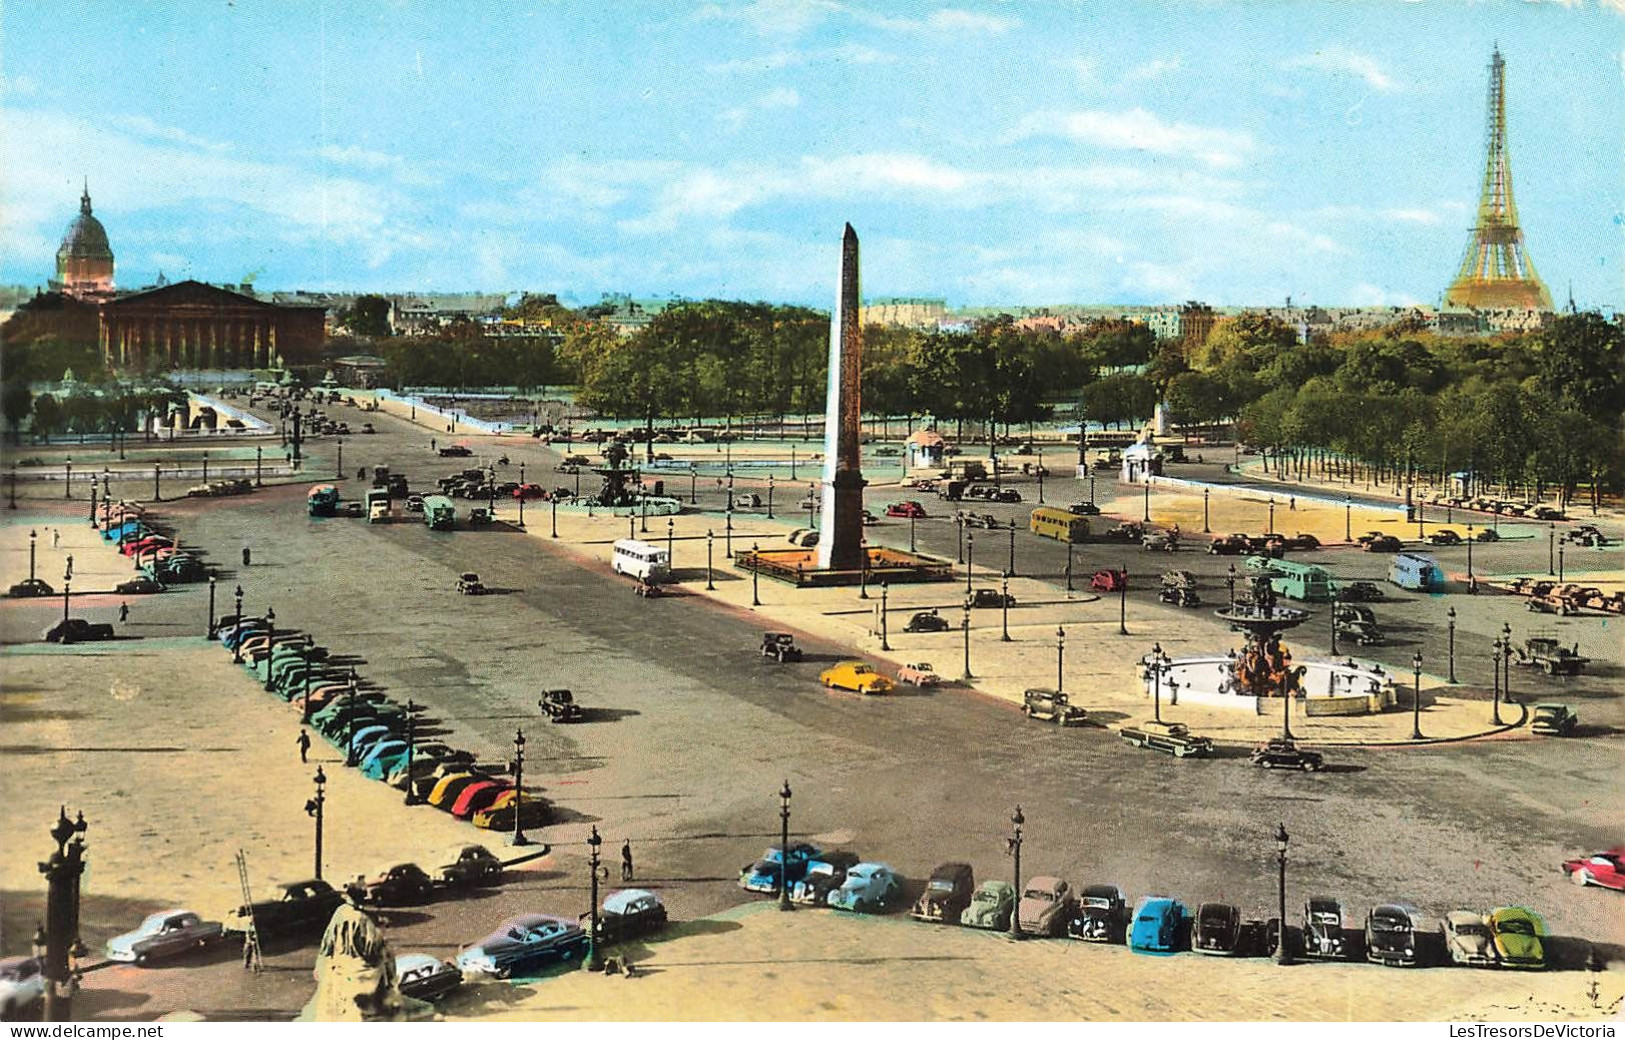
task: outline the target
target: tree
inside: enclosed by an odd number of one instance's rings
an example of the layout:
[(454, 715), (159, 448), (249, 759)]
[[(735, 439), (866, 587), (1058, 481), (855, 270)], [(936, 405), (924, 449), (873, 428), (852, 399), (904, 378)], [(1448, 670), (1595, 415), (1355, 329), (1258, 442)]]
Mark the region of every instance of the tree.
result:
[(32, 393), (26, 381), (18, 379), (10, 379), (0, 385), (0, 412), (11, 429), (13, 444), (20, 443), (20, 424), (28, 418), (33, 408), (34, 401)]
[(1535, 338), (1535, 373), (1543, 389), (1565, 405), (1599, 422), (1614, 426), (1625, 409), (1625, 376), (1621, 373), (1625, 360), (1625, 327), (1605, 321), (1598, 312), (1559, 316)]
[(337, 322), (357, 337), (384, 338), (391, 334), (388, 318), (391, 303), (385, 298), (377, 295), (364, 294), (357, 297), (352, 307), (346, 310), (340, 310), (336, 316)]

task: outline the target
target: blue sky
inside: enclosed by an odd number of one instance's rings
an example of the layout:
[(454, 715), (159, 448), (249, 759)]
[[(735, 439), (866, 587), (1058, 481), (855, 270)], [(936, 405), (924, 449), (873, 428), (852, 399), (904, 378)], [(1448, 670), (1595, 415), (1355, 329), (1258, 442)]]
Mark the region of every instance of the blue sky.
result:
[(863, 239), (865, 296), (944, 296), (954, 305), (1151, 302), (1382, 304), (1437, 301), (1465, 245), (1482, 171), (1487, 59), (1498, 40), (1507, 60), (1513, 179), (1532, 258), (1556, 297), (1589, 306), (1625, 305), (1620, 262), (1625, 194), (1625, 0), (1471, 2), (891, 3), (833, 0), (678, 3), (170, 2), (8, 0), (0, 10), (0, 282), (44, 283), (86, 174), (127, 287), (166, 275), (285, 288), (554, 291), (584, 303), (607, 291), (829, 303), (842, 224), (850, 219)]

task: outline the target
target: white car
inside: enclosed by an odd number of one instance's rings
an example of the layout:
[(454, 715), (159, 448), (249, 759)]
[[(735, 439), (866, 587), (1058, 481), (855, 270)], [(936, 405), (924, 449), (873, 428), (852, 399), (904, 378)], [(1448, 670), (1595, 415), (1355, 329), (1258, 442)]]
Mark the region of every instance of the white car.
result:
[(44, 998), (45, 982), (40, 961), (30, 957), (11, 957), (0, 960), (0, 1020), (15, 1021), (29, 1013), (30, 1009)]

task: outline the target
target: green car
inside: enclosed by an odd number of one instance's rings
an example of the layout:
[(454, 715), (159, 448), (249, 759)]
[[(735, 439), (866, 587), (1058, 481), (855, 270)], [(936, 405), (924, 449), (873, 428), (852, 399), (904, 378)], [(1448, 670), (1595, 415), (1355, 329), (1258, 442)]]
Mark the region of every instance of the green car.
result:
[(960, 924), (969, 927), (1008, 932), (1015, 903), (1014, 890), (1009, 883), (998, 880), (983, 881), (974, 894), (968, 906), (961, 914)]
[(1505, 967), (1529, 970), (1543, 970), (1547, 965), (1542, 937), (1548, 934), (1543, 919), (1536, 913), (1519, 905), (1494, 909), (1483, 919), (1490, 932), (1498, 960)]

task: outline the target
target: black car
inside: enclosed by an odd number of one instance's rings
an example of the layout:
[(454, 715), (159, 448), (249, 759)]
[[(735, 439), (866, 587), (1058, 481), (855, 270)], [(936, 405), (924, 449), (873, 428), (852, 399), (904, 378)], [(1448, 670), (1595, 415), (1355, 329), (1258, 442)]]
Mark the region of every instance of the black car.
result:
[(362, 901), (384, 906), (419, 904), (431, 901), (434, 895), (435, 883), (426, 872), (415, 863), (401, 862), (384, 866), (357, 888)]
[(8, 595), (13, 598), (29, 598), (50, 596), (54, 595), (54, 589), (44, 580), (36, 578), (31, 578), (15, 584), (9, 588)]
[(450, 445), (438, 449), (438, 453), (440, 457), (468, 457), (474, 454), (470, 448), (460, 445)]
[(281, 886), (277, 898), (239, 907), (227, 928), (233, 931), (246, 932), (251, 911), (253, 924), (261, 937), (304, 936), (319, 933), (326, 927), (333, 914), (346, 900), (325, 881), (312, 879)]
[(151, 594), (163, 592), (167, 587), (151, 577), (141, 576), (117, 584), (113, 591), (118, 594), (134, 595)]
[(1281, 768), (1295, 768), (1305, 771), (1319, 771), (1324, 765), (1323, 756), (1318, 752), (1298, 747), (1293, 740), (1282, 738), (1273, 738), (1266, 743), (1255, 748), (1249, 757), (1252, 763), (1266, 769)]
[(968, 907), (975, 888), (972, 866), (964, 863), (943, 863), (934, 869), (924, 890), (915, 904), (911, 914), (915, 919), (948, 924), (958, 924), (964, 910)]
[(1363, 547), (1366, 552), (1376, 553), (1397, 552), (1402, 550), (1403, 544), (1397, 537), (1390, 535), (1381, 535), (1365, 542)]
[(1194, 608), (1200, 606), (1200, 597), (1193, 591), (1164, 585), (1159, 591), (1158, 597), (1161, 602), (1186, 608)]
[(832, 850), (819, 854), (810, 861), (804, 877), (791, 883), (791, 900), (795, 903), (821, 907), (827, 906), (827, 895), (844, 884), (847, 870), (860, 862), (860, 857), (854, 852), (846, 850)]
[(1325, 897), (1313, 897), (1305, 904), (1302, 930), (1304, 952), (1307, 957), (1322, 959), (1345, 959), (1349, 953), (1343, 933), (1343, 908), (1337, 900)]
[[(667, 910), (657, 895), (651, 892), (639, 889), (629, 889), (613, 893), (605, 899), (598, 920), (597, 942), (605, 944), (624, 941), (662, 930), (668, 922)], [(583, 914), (579, 920), (584, 931), (590, 925), (590, 915)]]
[(58, 622), (42, 634), (45, 641), (50, 642), (70, 643), (109, 640), (116, 638), (112, 624), (91, 623), (81, 618), (71, 618)]
[(1239, 909), (1235, 905), (1212, 902), (1207, 902), (1200, 905), (1193, 923), (1191, 945), (1193, 951), (1206, 954), (1234, 956), (1239, 952), (1241, 917)]
[(996, 608), (1015, 605), (1016, 601), (1014, 596), (994, 589), (984, 588), (976, 590), (966, 597), (966, 605), (972, 608)]
[(1067, 933), (1070, 937), (1092, 942), (1121, 943), (1125, 942), (1131, 909), (1121, 890), (1116, 885), (1089, 885), (1081, 889), (1073, 916), (1067, 925)]
[(1375, 583), (1370, 581), (1353, 581), (1346, 583), (1340, 583), (1337, 590), (1337, 598), (1345, 602), (1364, 602), (1379, 601), (1385, 599), (1385, 591)]
[(1452, 546), (1462, 544), (1463, 540), (1458, 532), (1448, 529), (1440, 529), (1429, 534), (1428, 539), (1430, 544), (1438, 546)]
[(427, 954), (406, 954), (397, 957), (395, 964), (399, 992), (405, 996), (424, 1001), (433, 1002), (441, 999), (461, 986), (463, 979), (462, 973), (455, 964)]
[(449, 850), (440, 857), (441, 862), (435, 867), (435, 872), (442, 883), (453, 886), (464, 885), (470, 886), (491, 883), (500, 878), (504, 870), (503, 863), (482, 844), (466, 844)]
[(1100, 515), (1100, 509), (1094, 503), (1084, 502), (1071, 503), (1065, 507), (1067, 511), (1076, 515)]
[(919, 633), (947, 631), (950, 627), (948, 621), (940, 616), (936, 611), (916, 612), (904, 628), (905, 633)]
[(553, 689), (545, 691), (538, 704), (551, 721), (557, 723), (569, 723), (582, 721), (584, 714), (582, 707), (574, 701), (572, 692), (567, 689)]

